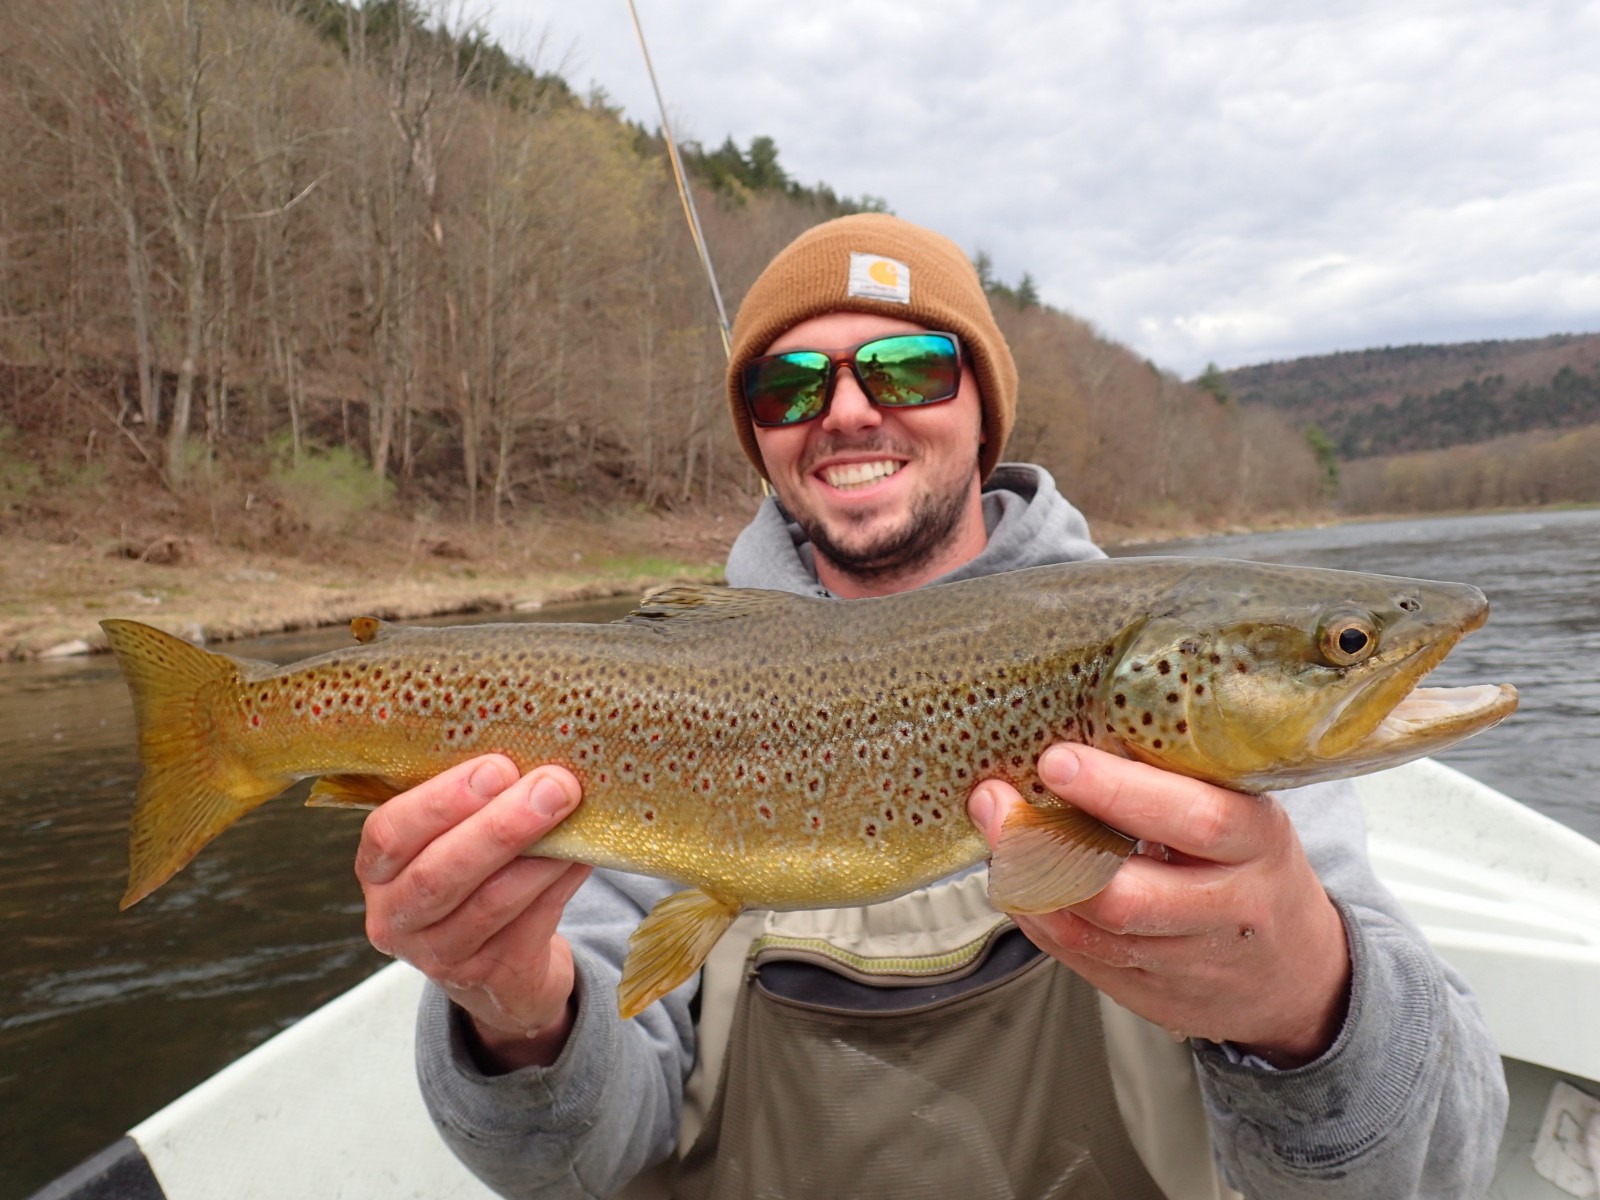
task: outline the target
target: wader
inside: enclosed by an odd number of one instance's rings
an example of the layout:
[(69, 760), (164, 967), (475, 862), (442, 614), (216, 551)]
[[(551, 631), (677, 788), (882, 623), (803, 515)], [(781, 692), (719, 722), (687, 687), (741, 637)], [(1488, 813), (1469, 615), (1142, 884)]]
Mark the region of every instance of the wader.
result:
[(988, 902), (983, 871), (868, 908), (743, 914), (715, 948), (703, 971), (697, 1061), (686, 1085), (678, 1157), (641, 1177), (622, 1194), (630, 1200), (845, 1200), (854, 1196), (876, 1200), (1237, 1200), (1217, 1177), (1191, 1053), (1158, 1028), (1117, 1006), (1032, 943)]

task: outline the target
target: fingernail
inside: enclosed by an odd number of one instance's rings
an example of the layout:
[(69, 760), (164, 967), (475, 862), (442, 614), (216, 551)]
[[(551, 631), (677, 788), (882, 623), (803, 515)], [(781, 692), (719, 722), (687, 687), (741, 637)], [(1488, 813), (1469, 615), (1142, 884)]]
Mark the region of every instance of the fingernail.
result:
[(1081, 761), (1075, 751), (1066, 746), (1059, 744), (1048, 749), (1040, 758), (1038, 768), (1042, 779), (1052, 790), (1069, 784), (1075, 779), (1081, 768)]
[(997, 804), (997, 800), (992, 789), (983, 784), (973, 792), (968, 803), (969, 816), (980, 829), (986, 831), (993, 821)]
[(529, 795), (529, 806), (540, 816), (553, 820), (565, 817), (576, 806), (576, 798), (572, 797), (554, 780), (547, 776), (534, 780)]
[(469, 789), (485, 800), (494, 798), (507, 787), (511, 781), (507, 777), (503, 764), (497, 760), (492, 760), (481, 765), (474, 771), (469, 780)]

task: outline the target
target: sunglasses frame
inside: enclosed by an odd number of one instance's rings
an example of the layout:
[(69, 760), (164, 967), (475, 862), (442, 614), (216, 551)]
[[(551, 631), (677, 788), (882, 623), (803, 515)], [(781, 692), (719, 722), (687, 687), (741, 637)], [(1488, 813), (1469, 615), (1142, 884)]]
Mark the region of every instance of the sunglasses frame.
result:
[[(877, 335), (839, 352), (803, 347), (755, 357), (746, 363), (740, 375), (740, 393), (753, 424), (763, 428), (790, 428), (809, 423), (826, 416), (830, 409), (840, 368), (848, 367), (863, 395), (874, 408), (891, 411), (913, 410), (945, 403), (956, 398), (962, 384), (964, 350), (960, 337), (954, 332), (930, 329)], [(949, 394), (913, 404), (883, 404), (876, 398), (863, 376), (857, 356), (862, 349), (888, 339), (932, 336), (948, 339), (954, 350), (954, 376)], [(817, 354), (825, 356), (829, 361), (821, 404), (815, 413), (797, 420), (773, 422), (760, 420), (750, 393), (750, 371), (763, 363), (776, 360), (795, 354)]]

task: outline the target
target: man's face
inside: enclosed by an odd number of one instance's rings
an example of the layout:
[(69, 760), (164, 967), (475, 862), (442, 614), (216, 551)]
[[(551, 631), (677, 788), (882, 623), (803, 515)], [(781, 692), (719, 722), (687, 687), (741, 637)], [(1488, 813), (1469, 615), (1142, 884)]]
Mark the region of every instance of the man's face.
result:
[[(755, 434), (771, 483), (781, 501), (814, 543), (821, 582), (843, 596), (881, 595), (918, 586), (974, 557), (985, 545), (977, 458), (983, 437), (981, 405), (973, 372), (964, 368), (958, 395), (952, 401), (923, 408), (881, 409), (871, 404), (848, 369), (837, 372), (830, 409), (822, 418), (791, 427), (755, 427)], [(911, 322), (868, 314), (833, 313), (803, 321), (775, 339), (766, 353), (811, 349), (838, 352), (877, 336), (924, 330)]]

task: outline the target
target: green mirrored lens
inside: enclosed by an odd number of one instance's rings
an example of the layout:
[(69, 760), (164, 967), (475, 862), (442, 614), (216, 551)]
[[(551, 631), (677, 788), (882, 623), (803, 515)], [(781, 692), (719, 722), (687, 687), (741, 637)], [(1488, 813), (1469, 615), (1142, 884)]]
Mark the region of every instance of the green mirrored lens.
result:
[(745, 371), (744, 390), (755, 422), (770, 425), (791, 424), (811, 419), (820, 413), (831, 369), (828, 357), (818, 352), (801, 351), (764, 358), (750, 364)]
[(855, 356), (859, 378), (874, 402), (886, 406), (912, 406), (946, 400), (955, 395), (959, 384), (958, 353), (953, 338), (939, 334), (909, 334), (888, 337), (860, 346)]

